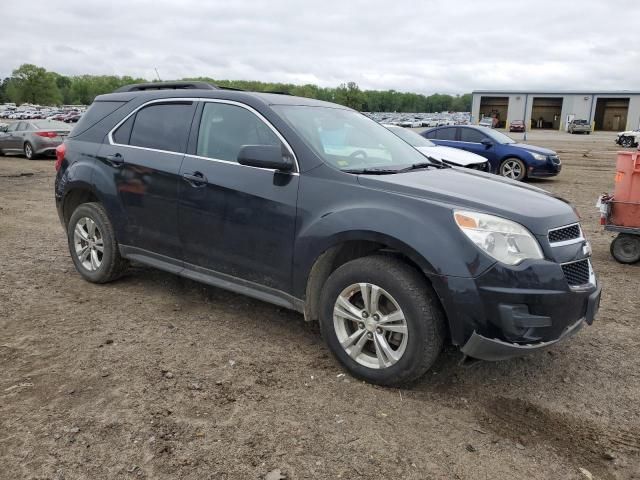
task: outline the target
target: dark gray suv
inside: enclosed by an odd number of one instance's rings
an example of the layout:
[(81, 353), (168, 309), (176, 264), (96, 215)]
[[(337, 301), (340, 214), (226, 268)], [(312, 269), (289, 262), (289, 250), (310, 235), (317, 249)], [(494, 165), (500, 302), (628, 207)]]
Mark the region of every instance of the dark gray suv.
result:
[(57, 153), (55, 195), (59, 216), (67, 234), (71, 256), (79, 273), (90, 282), (102, 283), (116, 279), (134, 261), (302, 312), (307, 321), (319, 321), (324, 339), (335, 356), (353, 375), (384, 385), (404, 384), (421, 376), (434, 363), (445, 341), (458, 345), (466, 356), (489, 360), (502, 359), (548, 347), (593, 321), (601, 294), (591, 265), (590, 250), (573, 207), (541, 190), (482, 172), (452, 167), (433, 159), (428, 159), (390, 131), (357, 112), (338, 105), (285, 95), (231, 91), (200, 83), (137, 84), (97, 98)]

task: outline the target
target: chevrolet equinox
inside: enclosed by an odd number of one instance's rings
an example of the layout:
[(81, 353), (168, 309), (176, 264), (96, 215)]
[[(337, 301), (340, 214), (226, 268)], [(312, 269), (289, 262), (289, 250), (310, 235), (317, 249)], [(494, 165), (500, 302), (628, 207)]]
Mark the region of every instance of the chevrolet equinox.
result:
[(590, 249), (573, 206), (543, 190), (472, 169), (457, 168), (425, 156), (390, 131), (356, 111), (334, 104), (280, 94), (234, 91), (203, 83), (176, 82), (132, 85), (98, 97), (57, 151), (55, 193), (58, 214), (67, 234), (70, 253), (78, 272), (89, 282), (104, 283), (118, 278), (133, 261), (301, 312), (307, 321), (317, 321), (330, 350), (351, 374), (374, 383), (397, 386), (417, 379), (431, 367), (446, 341), (458, 346), (466, 357), (488, 360), (503, 359), (546, 348), (592, 322), (599, 305), (600, 289), (591, 266)]

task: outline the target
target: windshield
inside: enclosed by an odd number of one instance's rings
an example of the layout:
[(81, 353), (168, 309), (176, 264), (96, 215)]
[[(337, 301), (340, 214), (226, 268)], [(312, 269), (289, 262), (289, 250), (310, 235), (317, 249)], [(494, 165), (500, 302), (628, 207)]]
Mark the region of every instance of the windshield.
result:
[(483, 131), (486, 135), (490, 136), (494, 141), (500, 144), (512, 144), (517, 142), (510, 137), (502, 133), (495, 130), (491, 130), (487, 129), (486, 132), (484, 129)]
[(586, 124), (588, 123), (587, 120), (574, 120), (574, 124)]
[(387, 126), (387, 128), (403, 140), (409, 144), (414, 147), (431, 147), (435, 146), (435, 144), (415, 132), (404, 129), (406, 128), (391, 126)]
[(341, 170), (383, 169), (398, 170), (416, 164), (425, 162), (425, 157), (418, 151), (381, 125), (365, 116), (354, 111), (337, 108), (308, 106), (275, 105), (274, 108), (325, 162)]

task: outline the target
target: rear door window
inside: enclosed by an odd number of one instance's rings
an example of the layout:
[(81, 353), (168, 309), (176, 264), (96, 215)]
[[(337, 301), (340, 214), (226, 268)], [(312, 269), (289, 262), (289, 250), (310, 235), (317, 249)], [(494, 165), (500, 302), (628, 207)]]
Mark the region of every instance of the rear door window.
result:
[(471, 128), (460, 128), (460, 141), (467, 142), (475, 143), (479, 143), (487, 137), (483, 133)]
[(444, 140), (455, 141), (456, 139), (456, 128), (443, 128), (438, 130), (437, 131), (437, 136), (436, 138), (440, 140)]
[(250, 111), (240, 106), (222, 103), (209, 102), (204, 104), (198, 136), (196, 155), (204, 157), (236, 162), (239, 151), (244, 145), (263, 145), (280, 146), (281, 142), (278, 136), (263, 121)]
[(173, 103), (153, 104), (139, 110), (135, 116), (128, 145), (180, 153), (185, 152), (192, 119), (193, 119), (194, 110), (192, 102), (171, 102)]

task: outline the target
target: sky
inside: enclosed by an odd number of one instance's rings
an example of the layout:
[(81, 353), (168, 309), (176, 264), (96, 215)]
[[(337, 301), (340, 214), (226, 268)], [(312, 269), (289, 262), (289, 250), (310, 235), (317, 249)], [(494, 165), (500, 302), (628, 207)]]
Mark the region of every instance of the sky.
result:
[(200, 76), (222, 79), (253, 80), (334, 86), (354, 80), (362, 89), (391, 89), (421, 93), (464, 93), (479, 89), (562, 90), (639, 90), (640, 43), (639, 39), (640, 0), (523, 1), (435, 0), (324, 0), (320, 1), (270, 0), (260, 1), (226, 0), (60, 0), (23, 0), (19, 2), (4, 0), (0, 7), (0, 78), (4, 78), (22, 63), (33, 63), (64, 75), (95, 74), (124, 75), (154, 79), (156, 68), (163, 80)]

